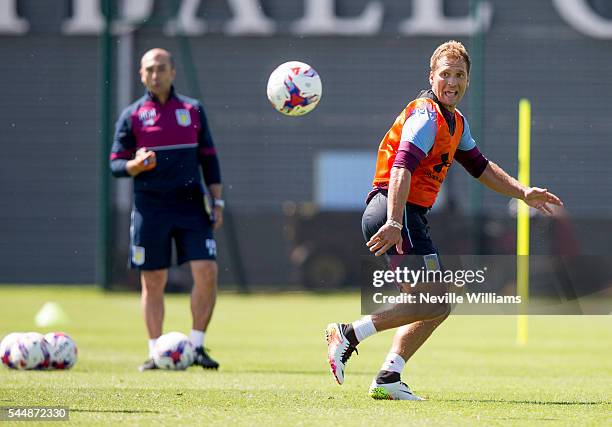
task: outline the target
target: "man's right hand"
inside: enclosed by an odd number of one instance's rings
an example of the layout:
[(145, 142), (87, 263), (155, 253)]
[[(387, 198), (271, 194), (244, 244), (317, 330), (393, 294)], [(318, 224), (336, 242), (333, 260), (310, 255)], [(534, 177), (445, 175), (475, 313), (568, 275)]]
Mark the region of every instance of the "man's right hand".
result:
[(138, 149), (135, 155), (134, 159), (130, 160), (126, 163), (126, 170), (130, 176), (135, 176), (145, 171), (153, 170), (156, 166), (156, 155), (154, 151), (148, 151), (145, 147)]

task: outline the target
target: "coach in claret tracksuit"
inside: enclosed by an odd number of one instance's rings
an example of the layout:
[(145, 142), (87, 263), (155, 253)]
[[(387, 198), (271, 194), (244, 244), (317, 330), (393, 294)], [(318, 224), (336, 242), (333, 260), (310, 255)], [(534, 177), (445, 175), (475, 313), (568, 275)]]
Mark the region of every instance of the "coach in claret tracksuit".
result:
[[(143, 313), (149, 336), (149, 359), (138, 369), (145, 370), (157, 368), (151, 356), (157, 338), (161, 335), (164, 312), (163, 294), (171, 264), (172, 240), (176, 244), (178, 264), (189, 262), (194, 282), (191, 298), (193, 324), (190, 338), (196, 349), (195, 363), (206, 368), (218, 369), (218, 363), (209, 357), (203, 347), (205, 332), (210, 321), (216, 299), (217, 279), (216, 248), (213, 231), (221, 226), (224, 203), (221, 197), (222, 190), (219, 164), (202, 105), (196, 100), (177, 94), (172, 86), (176, 73), (171, 53), (162, 49), (152, 49), (145, 53), (141, 60), (140, 76), (147, 93), (123, 111), (117, 123), (110, 159), (111, 172), (117, 177), (134, 177), (134, 205), (132, 213), (130, 259), (132, 267), (140, 269)], [(213, 199), (211, 210), (207, 211), (203, 202), (205, 194), (200, 172), (201, 167), (209, 196)]]

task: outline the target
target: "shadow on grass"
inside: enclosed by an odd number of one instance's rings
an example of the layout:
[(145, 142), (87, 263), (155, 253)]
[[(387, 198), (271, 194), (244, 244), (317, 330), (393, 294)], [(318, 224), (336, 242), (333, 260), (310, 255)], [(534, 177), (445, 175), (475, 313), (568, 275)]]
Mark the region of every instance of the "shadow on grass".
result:
[[(272, 374), (295, 375), (304, 375), (323, 376), (327, 376), (331, 375), (329, 369), (323, 370), (308, 370), (310, 371), (275, 369), (248, 369), (244, 370), (232, 372), (232, 374), (263, 374), (268, 375)], [(373, 375), (371, 371), (367, 372), (363, 371), (356, 371), (358, 372), (351, 371), (351, 377), (356, 376), (363, 376), (372, 377)]]
[(598, 401), (577, 402), (565, 401), (541, 401), (519, 400), (506, 400), (484, 399), (436, 399), (436, 401), (452, 402), (463, 403), (469, 402), (478, 403), (494, 403), (501, 404), (499, 403), (516, 404), (546, 405), (608, 405), (612, 404), (612, 402)]
[(321, 374), (321, 371), (306, 371), (294, 370), (272, 369), (249, 369), (245, 370), (242, 370), (238, 372), (233, 372), (233, 374), (267, 374), (265, 375), (274, 374), (282, 374), (305, 375), (314, 375)]
[(70, 408), (70, 412), (96, 413), (122, 413), (137, 414), (144, 413), (159, 414), (161, 411), (147, 410), (132, 410), (128, 409), (122, 410), (105, 410), (83, 409), (76, 409)]

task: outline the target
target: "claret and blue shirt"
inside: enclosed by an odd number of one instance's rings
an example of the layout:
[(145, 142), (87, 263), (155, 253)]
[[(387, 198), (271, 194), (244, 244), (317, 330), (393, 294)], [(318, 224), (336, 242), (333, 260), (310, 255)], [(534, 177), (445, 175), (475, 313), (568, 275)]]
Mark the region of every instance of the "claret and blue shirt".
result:
[(141, 173), (134, 177), (134, 192), (136, 197), (148, 197), (158, 199), (173, 199), (202, 189), (200, 174), (200, 166), (206, 185), (217, 184), (221, 182), (219, 163), (203, 107), (198, 101), (176, 93), (173, 88), (167, 102), (162, 104), (149, 92), (125, 109), (118, 120), (110, 158), (112, 174), (118, 177), (127, 176), (126, 164), (134, 155), (137, 150), (144, 147), (156, 152), (157, 166), (152, 170)]

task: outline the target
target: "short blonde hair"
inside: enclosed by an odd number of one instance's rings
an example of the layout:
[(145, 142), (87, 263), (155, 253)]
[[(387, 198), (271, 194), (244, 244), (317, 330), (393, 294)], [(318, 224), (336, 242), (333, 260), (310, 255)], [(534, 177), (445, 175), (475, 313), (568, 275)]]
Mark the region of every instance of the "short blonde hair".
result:
[(468, 76), (469, 74), (471, 65), (471, 61), (468, 53), (465, 47), (460, 41), (450, 40), (438, 46), (432, 55), (430, 61), (430, 69), (432, 72), (435, 71), (439, 59), (444, 56), (448, 56), (456, 58), (461, 58), (465, 61), (467, 68)]

